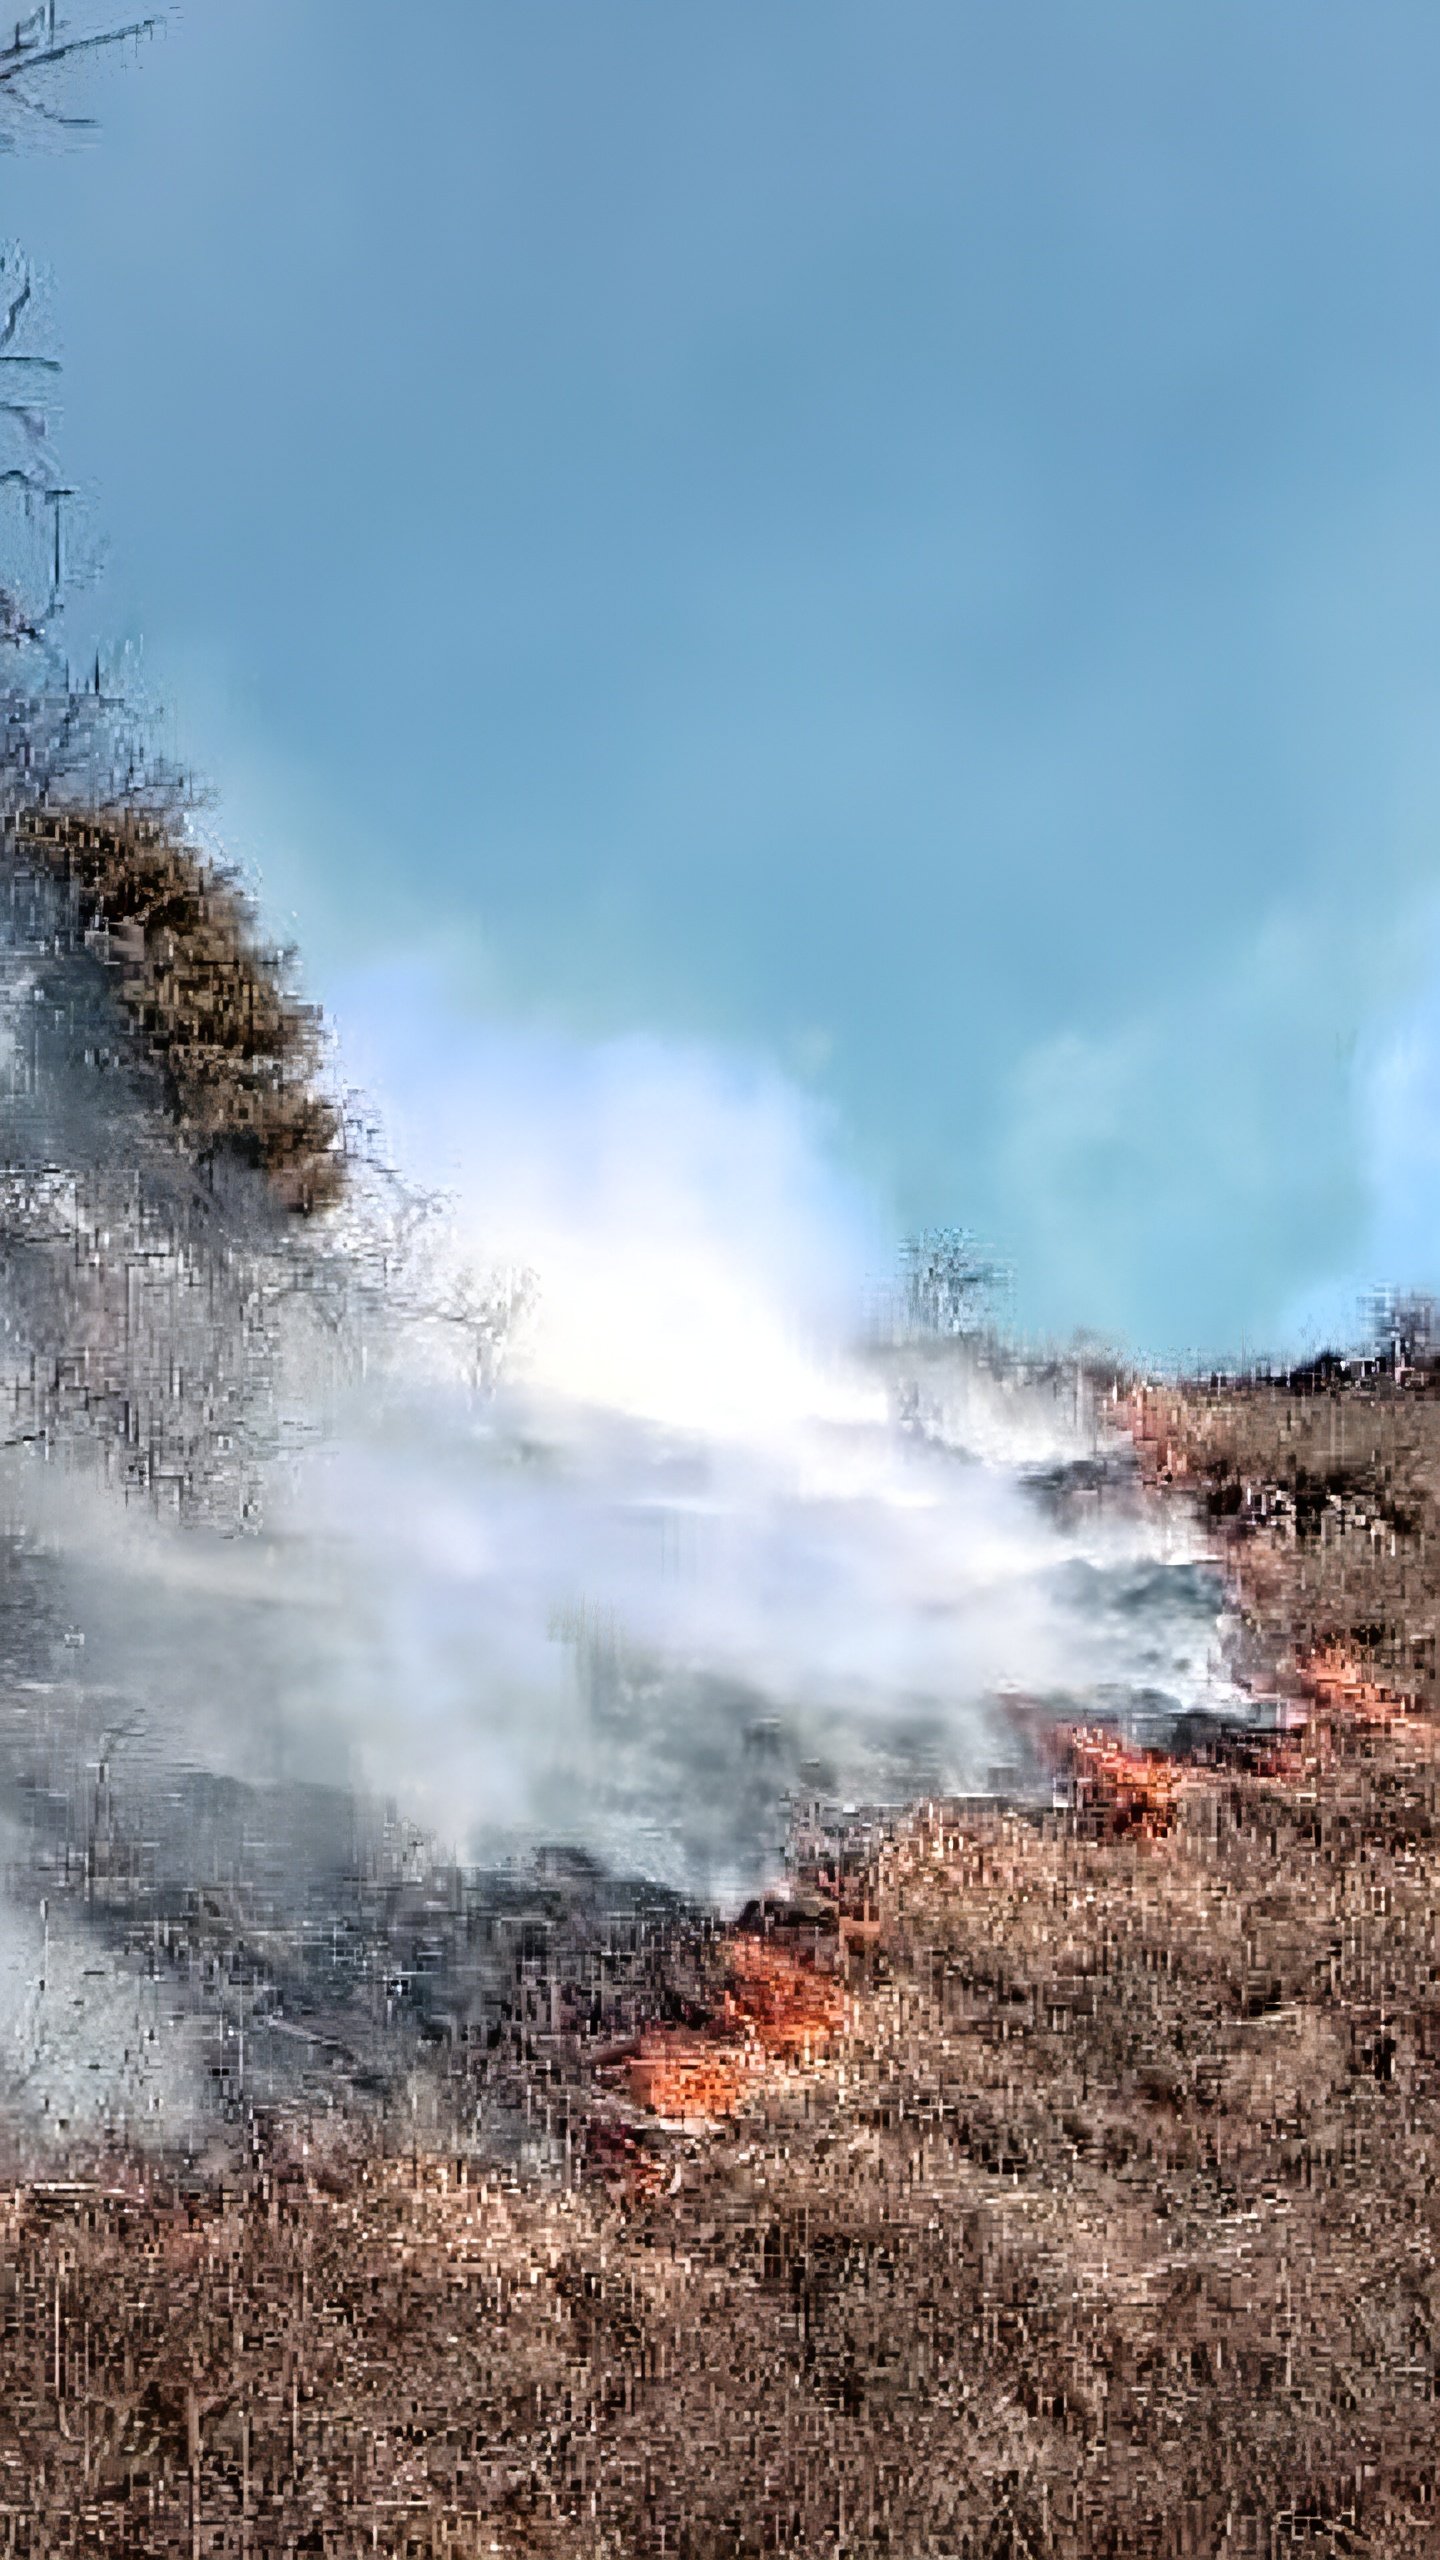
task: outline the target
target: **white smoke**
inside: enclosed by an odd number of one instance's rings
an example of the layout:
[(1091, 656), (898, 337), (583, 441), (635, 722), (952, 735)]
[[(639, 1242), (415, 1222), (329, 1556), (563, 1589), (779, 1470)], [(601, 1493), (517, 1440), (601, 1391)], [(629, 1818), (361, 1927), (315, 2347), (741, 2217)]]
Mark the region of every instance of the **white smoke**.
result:
[[(275, 1789), (330, 1782), (393, 1801), (462, 1857), (487, 1860), (553, 1840), (722, 1900), (752, 1887), (776, 1861), (795, 1799), (856, 1803), (980, 1785), (1016, 1752), (1007, 1700), (1187, 1706), (1226, 1694), (1216, 1663), (1216, 1604), (1174, 1522), (1112, 1508), (1079, 1528), (1037, 1502), (1028, 1475), (1094, 1453), (1098, 1426), (1072, 1376), (1026, 1381), (953, 1344), (858, 1349), (877, 1224), (829, 1166), (823, 1130), (801, 1097), (775, 1079), (646, 1042), (599, 1047), (435, 1023), (433, 1006), (370, 994), (364, 1062), (425, 1178), (448, 1177), (452, 1194), (388, 1327), (368, 1326), (361, 1360), (294, 1358), (287, 1392), (305, 1427), (264, 1479), (264, 1524), (243, 1537), (167, 1520), (74, 1474), (12, 1460), (12, 1531), (48, 1556), (61, 1615), (84, 1635), (86, 1678), (124, 1739), (110, 1748), (115, 1785), (152, 1806), (185, 1770)], [(175, 1813), (168, 1856), (183, 1867), (189, 1814)]]
[[(79, 1907), (47, 1894), (16, 1890), (0, 1894), (0, 2105), (7, 2117), (66, 2140), (110, 2133), (136, 2143), (193, 2141), (207, 2119), (211, 2103), (200, 2024), (170, 1979), (146, 1971), (100, 1942)], [(0, 1862), (7, 1871), (24, 1873), (27, 1847), (9, 1823), (0, 1827)]]

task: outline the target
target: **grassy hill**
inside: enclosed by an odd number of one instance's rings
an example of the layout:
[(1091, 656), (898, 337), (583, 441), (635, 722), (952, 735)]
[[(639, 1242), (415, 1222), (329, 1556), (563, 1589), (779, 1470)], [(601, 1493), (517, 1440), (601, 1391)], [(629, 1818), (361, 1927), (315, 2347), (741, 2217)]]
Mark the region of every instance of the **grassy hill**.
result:
[[(924, 1806), (728, 1936), (676, 1936), (652, 1988), (648, 2032), (606, 2042), (563, 1973), (518, 1987), (505, 2051), (450, 2056), (456, 2084), (504, 2065), (556, 2139), (556, 2174), (522, 2181), (434, 2143), (402, 2156), (334, 2120), (256, 2128), (253, 2156), (183, 2178), (102, 2161), (77, 2185), (12, 2187), (0, 2291), (0, 2497), (14, 2549), (722, 2554), (1430, 2554), (1440, 2546), (1434, 2453), (1440, 2346), (1440, 1726), (1433, 1714), (1427, 1558), (1440, 1401), (1391, 1383), (1305, 1394), (1269, 1386), (1145, 1394), (1132, 1415), (1151, 1474), (1208, 1506), (1251, 1614), (1251, 1646), (1292, 1700), (1293, 1732), (1171, 1770), (1146, 1807), (1095, 1786), (1060, 1811)], [(1383, 1685), (1400, 1666), (1416, 1673), (1414, 1708)]]

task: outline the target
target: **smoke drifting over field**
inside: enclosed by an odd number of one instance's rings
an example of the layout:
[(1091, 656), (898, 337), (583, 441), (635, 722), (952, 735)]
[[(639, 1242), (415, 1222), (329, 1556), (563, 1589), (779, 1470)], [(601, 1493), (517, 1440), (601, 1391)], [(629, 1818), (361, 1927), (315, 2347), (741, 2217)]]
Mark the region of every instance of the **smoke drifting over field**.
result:
[[(262, 1168), (223, 1153), (200, 1166), (129, 1035), (116, 1000), (114, 962), (66, 925), (54, 888), (14, 865), (3, 969), (6, 1225), (0, 1238), (8, 1406), (14, 1419), (0, 1474), (6, 1715), (0, 1746), (11, 1908), (0, 2011), (13, 2083), (58, 2114), (149, 2110), (173, 2132), (198, 2105), (192, 2030), (95, 2037), (95, 2013), (119, 2017), (138, 1982), (134, 1929), (113, 1926), (118, 1876), (126, 1909), (235, 1895), (305, 1943), (404, 1836), (431, 1846), (408, 1854), (496, 1867), (560, 1845), (722, 1904), (775, 1872), (796, 1809), (831, 1810), (1001, 1782), (1031, 1784), (1015, 1704), (1161, 1717), (1221, 1696), (1215, 1587), (1116, 1480), (1102, 1502), (1104, 1419), (1072, 1367), (1032, 1373), (976, 1343), (914, 1329), (900, 1308), (866, 1309), (853, 1210), (796, 1098), (781, 1086), (647, 1049), (546, 1049), (459, 1028), (431, 1083), (429, 1171), (447, 1170), (459, 1187), (421, 1207), (379, 1167), (373, 1147), (354, 1164), (347, 1206), (311, 1221), (276, 1205)], [(370, 1019), (371, 1058), (415, 1117), (406, 1015)], [(82, 1961), (98, 1903), (112, 1915), (106, 1951)], [(471, 1135), (439, 1165), (445, 1126)]]

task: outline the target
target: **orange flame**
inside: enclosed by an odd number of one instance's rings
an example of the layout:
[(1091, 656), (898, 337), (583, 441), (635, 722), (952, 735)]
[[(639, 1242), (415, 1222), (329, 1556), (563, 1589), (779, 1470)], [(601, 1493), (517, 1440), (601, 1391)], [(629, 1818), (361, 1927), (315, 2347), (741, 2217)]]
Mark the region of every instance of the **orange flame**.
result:
[(765, 2052), (784, 2058), (809, 2057), (824, 2049), (845, 2026), (846, 2002), (842, 1987), (799, 1958), (766, 1939), (736, 1935), (728, 1947), (728, 1983), (722, 2010), (728, 2023)]
[(1062, 1729), (1060, 1759), (1070, 1778), (1078, 1809), (1102, 1811), (1116, 1829), (1157, 1836), (1169, 1830), (1173, 1822), (1179, 1785), (1184, 1774), (1176, 1762), (1162, 1754), (1132, 1749), (1103, 1728), (1077, 1726)]
[(764, 1939), (737, 1933), (725, 1944), (726, 1980), (717, 2011), (698, 2029), (656, 2026), (641, 2033), (622, 2061), (623, 2082), (632, 2104), (671, 2121), (712, 2121), (731, 2115), (770, 2063), (789, 2066), (814, 2060), (843, 2029), (847, 2012), (845, 1992), (810, 1963)]
[(675, 2121), (712, 2120), (733, 2114), (753, 2074), (753, 2065), (743, 2049), (724, 2044), (708, 2032), (692, 2033), (680, 2029), (656, 2028), (642, 2034), (624, 2066), (626, 2086), (632, 2101), (652, 2114)]

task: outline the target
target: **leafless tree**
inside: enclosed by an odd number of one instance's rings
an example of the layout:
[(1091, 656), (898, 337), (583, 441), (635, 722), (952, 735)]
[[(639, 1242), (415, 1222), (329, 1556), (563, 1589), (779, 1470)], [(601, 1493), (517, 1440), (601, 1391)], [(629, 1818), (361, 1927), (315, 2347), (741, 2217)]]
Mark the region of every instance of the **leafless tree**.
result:
[[(0, 111), (14, 118), (33, 118), (68, 130), (89, 129), (94, 119), (59, 107), (53, 94), (62, 75), (85, 56), (149, 38), (162, 22), (157, 15), (86, 29), (59, 18), (55, 0), (42, 0), (42, 4), (14, 22), (13, 35), (0, 46)], [(13, 137), (0, 128), (0, 144), (8, 144)]]

